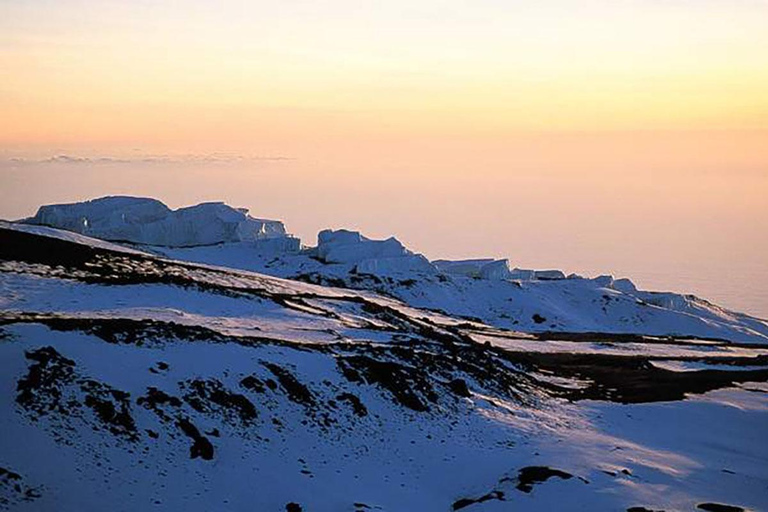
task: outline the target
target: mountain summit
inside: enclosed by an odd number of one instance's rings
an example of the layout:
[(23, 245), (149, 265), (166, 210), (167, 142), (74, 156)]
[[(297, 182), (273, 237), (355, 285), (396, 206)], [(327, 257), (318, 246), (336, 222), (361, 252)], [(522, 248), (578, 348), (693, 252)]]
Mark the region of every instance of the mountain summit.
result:
[[(662, 293), (655, 302), (622, 280), (532, 273), (517, 277), (475, 271), (488, 264), (430, 262), (391, 239), (379, 242), (350, 231), (323, 232), (317, 246), (288, 250), (260, 245), (260, 237), (192, 247), (132, 243), (128, 246), (56, 228), (25, 223), (1, 223), (0, 236), (0, 507), (12, 510), (97, 510), (432, 511), (560, 510), (680, 510), (759, 510), (768, 507), (768, 447), (763, 440), (768, 411), (768, 346), (764, 346), (766, 322), (724, 310), (698, 299)], [(220, 220), (218, 206), (202, 217), (202, 225)], [(134, 227), (137, 214), (114, 224)], [(400, 259), (408, 264), (371, 264)]]

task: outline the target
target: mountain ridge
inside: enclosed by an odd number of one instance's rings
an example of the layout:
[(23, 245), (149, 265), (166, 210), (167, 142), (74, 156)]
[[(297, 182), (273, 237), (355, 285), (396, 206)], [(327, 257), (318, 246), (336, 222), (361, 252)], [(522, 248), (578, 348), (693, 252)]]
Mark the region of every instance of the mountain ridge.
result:
[[(1, 224), (0, 229), (0, 466), (0, 507), (12, 510), (154, 509), (295, 511), (382, 510), (470, 511), (561, 509), (566, 502), (575, 510), (691, 510), (708, 502), (756, 511), (768, 505), (761, 490), (768, 481), (768, 449), (762, 439), (768, 415), (768, 347), (756, 343), (683, 337), (606, 333), (521, 332), (417, 306), (374, 290), (328, 286), (162, 255), (51, 228), (20, 224)], [(297, 253), (302, 263), (328, 267), (324, 279), (352, 279), (351, 264), (327, 264)], [(417, 291), (420, 283), (402, 284), (397, 274), (386, 274), (371, 283)], [(445, 277), (471, 283), (507, 283), (469, 277)], [(538, 283), (552, 287), (574, 279)]]

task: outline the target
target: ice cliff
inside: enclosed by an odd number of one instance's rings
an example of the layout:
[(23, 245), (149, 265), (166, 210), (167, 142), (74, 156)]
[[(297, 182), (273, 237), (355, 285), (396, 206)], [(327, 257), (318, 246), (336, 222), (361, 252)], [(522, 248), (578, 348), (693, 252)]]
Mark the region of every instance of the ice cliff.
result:
[(402, 243), (393, 237), (383, 240), (372, 240), (355, 231), (329, 229), (320, 232), (318, 236), (318, 244), (315, 250), (317, 258), (326, 263), (347, 264), (354, 264), (357, 273), (382, 274), (421, 271), (434, 271), (434, 268), (424, 256), (413, 253), (405, 248)]
[(198, 205), (172, 210), (156, 199), (121, 196), (109, 196), (85, 202), (42, 206), (34, 217), (26, 219), (25, 223), (55, 227), (106, 240), (174, 247), (208, 245), (227, 242), (249, 242), (271, 239), (287, 239), (272, 245), (298, 247), (298, 239), (290, 240), (282, 222), (251, 217), (246, 209), (232, 207), (220, 202), (203, 203)]

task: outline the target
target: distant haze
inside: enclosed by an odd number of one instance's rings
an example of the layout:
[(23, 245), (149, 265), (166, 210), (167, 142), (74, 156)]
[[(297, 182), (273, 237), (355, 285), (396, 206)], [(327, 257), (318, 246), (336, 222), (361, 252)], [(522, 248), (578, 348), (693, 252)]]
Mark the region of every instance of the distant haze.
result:
[(157, 197), (174, 207), (215, 199), (250, 208), (253, 215), (280, 219), (307, 243), (313, 243), (318, 229), (350, 226), (377, 238), (393, 235), (428, 257), (508, 257), (513, 266), (560, 269), (588, 274), (609, 273), (633, 278), (641, 287), (691, 292), (732, 308), (768, 318), (768, 2), (757, 0), (601, 0), (365, 2), (234, 2), (154, 2), (11, 0), (0, 3), (0, 218), (31, 216), (40, 204), (83, 200), (112, 193)]
[[(451, 146), (444, 150), (407, 148), (410, 158), (403, 161), (383, 154), (352, 160), (263, 159), (215, 161), (189, 157), (156, 161), (5, 162), (0, 168), (3, 184), (0, 217), (15, 218), (32, 215), (40, 204), (83, 200), (107, 194), (126, 194), (157, 197), (175, 208), (213, 199), (248, 208), (254, 216), (285, 220), (288, 229), (308, 244), (314, 244), (318, 230), (328, 227), (359, 229), (373, 237), (395, 236), (430, 258), (508, 257), (513, 266), (562, 269), (591, 275), (606, 273), (631, 277), (644, 288), (691, 292), (732, 308), (768, 317), (768, 200), (768, 173), (728, 160), (718, 166), (708, 165), (700, 155), (679, 155), (659, 147), (673, 144), (666, 135), (659, 140), (640, 134), (632, 135), (632, 149), (620, 148), (616, 133), (577, 140), (543, 137), (535, 143), (528, 136), (522, 148), (510, 141), (508, 153), (498, 148), (495, 153)], [(699, 151), (716, 153), (718, 136), (710, 135)], [(645, 144), (649, 154), (633, 151)], [(684, 164), (689, 159), (696, 162), (691, 169)], [(601, 144), (612, 149), (600, 153)]]

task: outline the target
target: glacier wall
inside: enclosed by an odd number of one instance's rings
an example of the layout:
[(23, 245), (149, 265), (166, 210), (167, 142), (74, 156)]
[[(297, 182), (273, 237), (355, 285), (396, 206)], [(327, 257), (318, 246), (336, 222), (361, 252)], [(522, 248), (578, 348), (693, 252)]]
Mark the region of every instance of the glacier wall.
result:
[(250, 216), (247, 209), (234, 208), (220, 202), (213, 202), (172, 210), (156, 199), (121, 196), (109, 196), (85, 202), (41, 206), (34, 217), (24, 220), (25, 223), (50, 226), (106, 240), (159, 246), (182, 247), (283, 238), (290, 238), (282, 222), (273, 220), (258, 219)]

